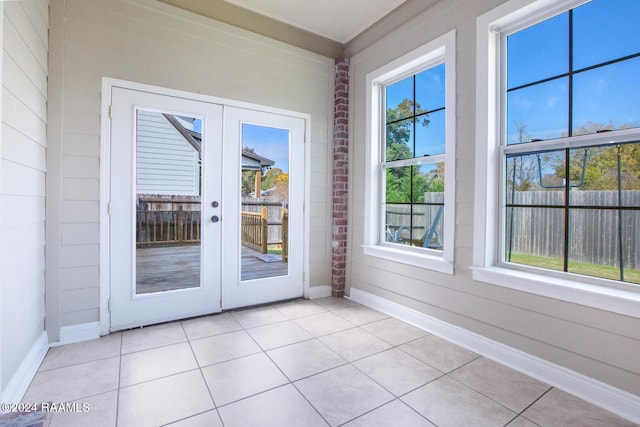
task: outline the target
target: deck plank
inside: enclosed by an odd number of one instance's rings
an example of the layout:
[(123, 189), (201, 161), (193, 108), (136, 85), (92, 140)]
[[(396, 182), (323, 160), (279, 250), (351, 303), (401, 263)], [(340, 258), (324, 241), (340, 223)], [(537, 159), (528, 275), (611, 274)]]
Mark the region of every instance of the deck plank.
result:
[[(167, 246), (136, 249), (136, 277), (137, 293), (141, 294), (196, 287), (200, 285), (200, 245), (184, 245), (182, 246)], [(259, 252), (243, 246), (241, 260), (241, 280), (249, 280), (286, 275), (288, 271), (288, 264), (281, 262), (267, 263), (255, 257)]]

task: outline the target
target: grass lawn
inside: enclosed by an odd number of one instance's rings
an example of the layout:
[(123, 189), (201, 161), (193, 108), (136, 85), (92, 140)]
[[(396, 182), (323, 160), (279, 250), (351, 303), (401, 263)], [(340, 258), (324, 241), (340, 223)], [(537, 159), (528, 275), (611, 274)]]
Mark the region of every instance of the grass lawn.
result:
[[(620, 271), (618, 267), (613, 267), (609, 266), (569, 261), (569, 272), (579, 274), (615, 280), (619, 280)], [(562, 271), (563, 269), (563, 261), (559, 259), (512, 253), (511, 262), (518, 264), (526, 265)], [(640, 284), (640, 270), (624, 269), (624, 276), (625, 282), (636, 283)]]
[(269, 246), (267, 250), (269, 254), (281, 255), (282, 253), (282, 248), (280, 247), (275, 247)]

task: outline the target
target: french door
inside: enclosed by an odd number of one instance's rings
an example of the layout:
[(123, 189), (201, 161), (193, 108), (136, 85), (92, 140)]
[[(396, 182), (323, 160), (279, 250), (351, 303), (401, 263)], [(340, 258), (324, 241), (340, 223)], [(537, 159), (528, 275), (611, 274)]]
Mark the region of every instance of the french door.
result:
[[(223, 230), (222, 303), (224, 309), (240, 307), (299, 297), (303, 296), (303, 248), (304, 152), (305, 124), (304, 119), (259, 111), (229, 107), (225, 107), (224, 158), (223, 216), (224, 222)], [(252, 221), (259, 216), (263, 231), (259, 231)], [(252, 241), (256, 235), (261, 237), (261, 242)]]
[(109, 236), (110, 315), (111, 331), (211, 313), (227, 309), (298, 297), (303, 295), (303, 257), (304, 119), (149, 92), (113, 87), (111, 97)]

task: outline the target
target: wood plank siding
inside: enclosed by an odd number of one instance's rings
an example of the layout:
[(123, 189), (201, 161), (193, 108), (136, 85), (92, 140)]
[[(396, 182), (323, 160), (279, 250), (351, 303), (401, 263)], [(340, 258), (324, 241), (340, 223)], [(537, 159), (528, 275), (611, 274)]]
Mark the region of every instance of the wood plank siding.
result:
[(0, 8), (2, 19), (0, 27), (3, 53), (1, 78), (2, 88), (0, 155), (0, 314), (0, 394), (3, 398), (14, 397), (3, 394), (26, 357), (43, 333), (45, 320), (45, 196), (47, 104), (47, 62), (49, 18), (47, 0), (3, 2)]
[(200, 194), (200, 170), (199, 157), (197, 152), (161, 113), (140, 109), (137, 115), (137, 146), (136, 151), (137, 173), (137, 194), (155, 194), (196, 196)]
[[(52, 209), (46, 225), (52, 238), (47, 243), (50, 296), (59, 295), (59, 303), (47, 312), (47, 318), (59, 320), (62, 327), (100, 321), (100, 289), (109, 283), (99, 283), (106, 265), (101, 266), (100, 209), (101, 161), (101, 86), (103, 76), (311, 114), (309, 141), (310, 198), (311, 218), (308, 224), (310, 269), (307, 276), (312, 287), (330, 284), (330, 235), (327, 231), (330, 206), (331, 183), (327, 157), (333, 107), (333, 60), (152, 0), (68, 0), (51, 4), (51, 30), (49, 124), (50, 161), (47, 166), (47, 191), (51, 196), (46, 205)], [(195, 183), (194, 174), (190, 174), (191, 185)]]

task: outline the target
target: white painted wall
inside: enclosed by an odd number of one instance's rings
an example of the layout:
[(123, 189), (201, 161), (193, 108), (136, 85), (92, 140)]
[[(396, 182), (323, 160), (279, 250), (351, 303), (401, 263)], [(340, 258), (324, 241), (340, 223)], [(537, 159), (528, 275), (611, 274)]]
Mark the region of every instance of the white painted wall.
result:
[[(352, 56), (351, 83), (352, 124), (350, 154), (350, 187), (351, 191), (348, 282), (351, 290), (356, 289), (370, 293), (567, 368), (640, 396), (640, 319), (473, 281), (471, 277), (474, 198), (475, 142), (475, 93), (476, 17), (500, 4), (503, 0), (470, 1), (458, 0), (442, 0), (402, 26), (375, 40), (358, 39), (358, 46), (366, 46)], [(365, 118), (366, 74), (452, 29), (456, 29), (457, 39), (456, 185), (456, 218), (445, 218), (455, 222), (455, 273), (450, 275), (365, 256), (361, 247), (364, 235), (365, 193), (365, 173), (362, 161), (365, 157)]]
[(333, 60), (151, 0), (54, 0), (51, 5), (47, 202), (47, 329), (51, 341), (58, 341), (61, 327), (99, 321), (99, 214), (100, 87), (104, 76), (249, 102), (311, 114), (311, 151), (310, 238), (310, 269), (308, 273), (311, 286), (330, 284), (330, 223), (331, 143), (333, 112)]
[(44, 301), (45, 283), (45, 195), (47, 99), (48, 0), (24, 0), (2, 3), (2, 75), (0, 157), (0, 394), (4, 394), (9, 384), (16, 381), (16, 373), (44, 330), (45, 305)]

